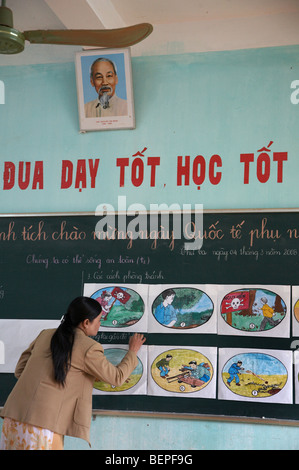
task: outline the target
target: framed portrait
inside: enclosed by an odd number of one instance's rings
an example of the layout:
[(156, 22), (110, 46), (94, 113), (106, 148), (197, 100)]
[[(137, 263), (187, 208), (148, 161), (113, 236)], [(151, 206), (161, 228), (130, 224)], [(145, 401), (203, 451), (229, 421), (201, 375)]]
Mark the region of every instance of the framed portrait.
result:
[(135, 120), (132, 77), (130, 48), (122, 48), (120, 49), (93, 49), (80, 52), (76, 54), (76, 74), (79, 120), (80, 131), (88, 131), (122, 129), (131, 129), (135, 128)]

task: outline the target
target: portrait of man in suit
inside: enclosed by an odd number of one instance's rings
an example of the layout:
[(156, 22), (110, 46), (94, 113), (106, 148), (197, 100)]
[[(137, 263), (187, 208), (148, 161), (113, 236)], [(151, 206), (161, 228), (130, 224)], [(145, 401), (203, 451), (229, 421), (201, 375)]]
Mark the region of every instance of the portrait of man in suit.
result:
[(80, 131), (118, 129), (131, 129), (135, 128), (135, 113), (134, 108), (131, 57), (129, 48), (123, 48), (119, 49), (92, 49), (76, 53), (76, 73), (79, 119)]

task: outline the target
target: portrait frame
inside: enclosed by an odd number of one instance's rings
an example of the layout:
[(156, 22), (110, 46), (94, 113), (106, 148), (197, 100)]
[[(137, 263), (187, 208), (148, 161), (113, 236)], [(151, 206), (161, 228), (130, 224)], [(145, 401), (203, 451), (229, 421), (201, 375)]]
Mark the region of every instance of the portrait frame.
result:
[[(80, 131), (95, 131), (125, 129), (135, 129), (135, 112), (134, 107), (131, 56), (130, 48), (119, 48), (117, 49), (91, 49), (76, 53), (75, 62), (77, 91), (79, 122)], [(104, 59), (104, 63), (113, 63), (112, 67), (113, 75), (117, 77), (112, 84), (111, 91), (105, 93), (110, 99), (100, 103), (95, 83), (91, 75), (91, 66), (97, 59)]]

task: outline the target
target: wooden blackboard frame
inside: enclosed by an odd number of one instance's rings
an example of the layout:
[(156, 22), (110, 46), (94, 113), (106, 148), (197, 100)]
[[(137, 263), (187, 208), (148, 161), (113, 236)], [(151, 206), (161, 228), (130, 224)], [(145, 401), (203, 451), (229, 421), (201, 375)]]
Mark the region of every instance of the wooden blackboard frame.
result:
[[(190, 408), (179, 411), (180, 400), (189, 400), (182, 398), (172, 399), (172, 405), (164, 407), (165, 397), (153, 397), (152, 401), (154, 405), (150, 408), (139, 406), (139, 410), (133, 407), (129, 397), (123, 400), (122, 407), (118, 406), (119, 398), (115, 397), (95, 397), (93, 415), (140, 416), (216, 420), (224, 420), (244, 422), (254, 422), (272, 424), (293, 425), (297, 426), (299, 422), (299, 405), (272, 405), (267, 412), (268, 407), (256, 406), (242, 402), (230, 403), (221, 399), (221, 405), (212, 406), (220, 400), (198, 399), (201, 403), (200, 409), (194, 413), (190, 412)], [(299, 223), (299, 208), (282, 208), (249, 209), (209, 209), (203, 211), (204, 217), (213, 216), (220, 217), (224, 216), (232, 217), (236, 215), (253, 216), (275, 215), (278, 220), (283, 219), (286, 214), (294, 214)], [(65, 218), (75, 220), (96, 216), (92, 212), (73, 212), (70, 213), (1, 214), (0, 220), (11, 219), (21, 220), (22, 218), (35, 221), (41, 218), (45, 218), (45, 220)], [(235, 338), (222, 336), (220, 341), (219, 336), (203, 335), (201, 345), (213, 345), (221, 343), (221, 347), (228, 347), (240, 344), (239, 337)], [(158, 344), (177, 345), (184, 343), (182, 335), (166, 335), (162, 334)], [(262, 276), (256, 284), (284, 284), (295, 285), (295, 274), (299, 263), (296, 257), (289, 282), (282, 282), (282, 276), (276, 282), (261, 282)], [(275, 338), (275, 349), (288, 349), (292, 339), (292, 333), (289, 338)], [(252, 338), (242, 338), (242, 347), (252, 347)], [(264, 349), (270, 348), (273, 343), (273, 339), (263, 339)], [(177, 279), (171, 279), (168, 274), (165, 280), (166, 284), (177, 283)], [(245, 406), (250, 409), (247, 415), (239, 411)], [(155, 340), (148, 337), (148, 344), (156, 344)], [(9, 389), (13, 381), (10, 377), (7, 381)], [(226, 284), (233, 283), (231, 278), (228, 282), (222, 282)], [(261, 340), (256, 345), (261, 348)], [(290, 412), (285, 412), (286, 408), (290, 408)], [(292, 246), (297, 246), (292, 239)], [(136, 405), (136, 397), (132, 397), (134, 401)], [(181, 284), (189, 283), (190, 279)], [(197, 284), (203, 284), (202, 279)], [(210, 278), (207, 283), (212, 283)], [(257, 239), (258, 244), (262, 241)], [(151, 214), (147, 212), (147, 217)]]

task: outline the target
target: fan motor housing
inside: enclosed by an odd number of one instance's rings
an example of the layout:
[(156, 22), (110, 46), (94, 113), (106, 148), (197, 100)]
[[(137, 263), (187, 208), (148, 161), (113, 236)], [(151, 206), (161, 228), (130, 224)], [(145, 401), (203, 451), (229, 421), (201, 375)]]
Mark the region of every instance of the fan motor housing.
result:
[(13, 17), (12, 10), (4, 6), (1, 6), (0, 9), (0, 25), (1, 25), (13, 28)]
[(0, 54), (13, 54), (18, 53), (23, 51), (25, 46), (25, 38), (23, 34), (17, 30), (4, 26), (0, 26)]
[(23, 51), (25, 46), (25, 38), (23, 34), (19, 31), (13, 28), (13, 17), (12, 12), (8, 7), (1, 6), (0, 9), (0, 54), (13, 54), (18, 53)]

